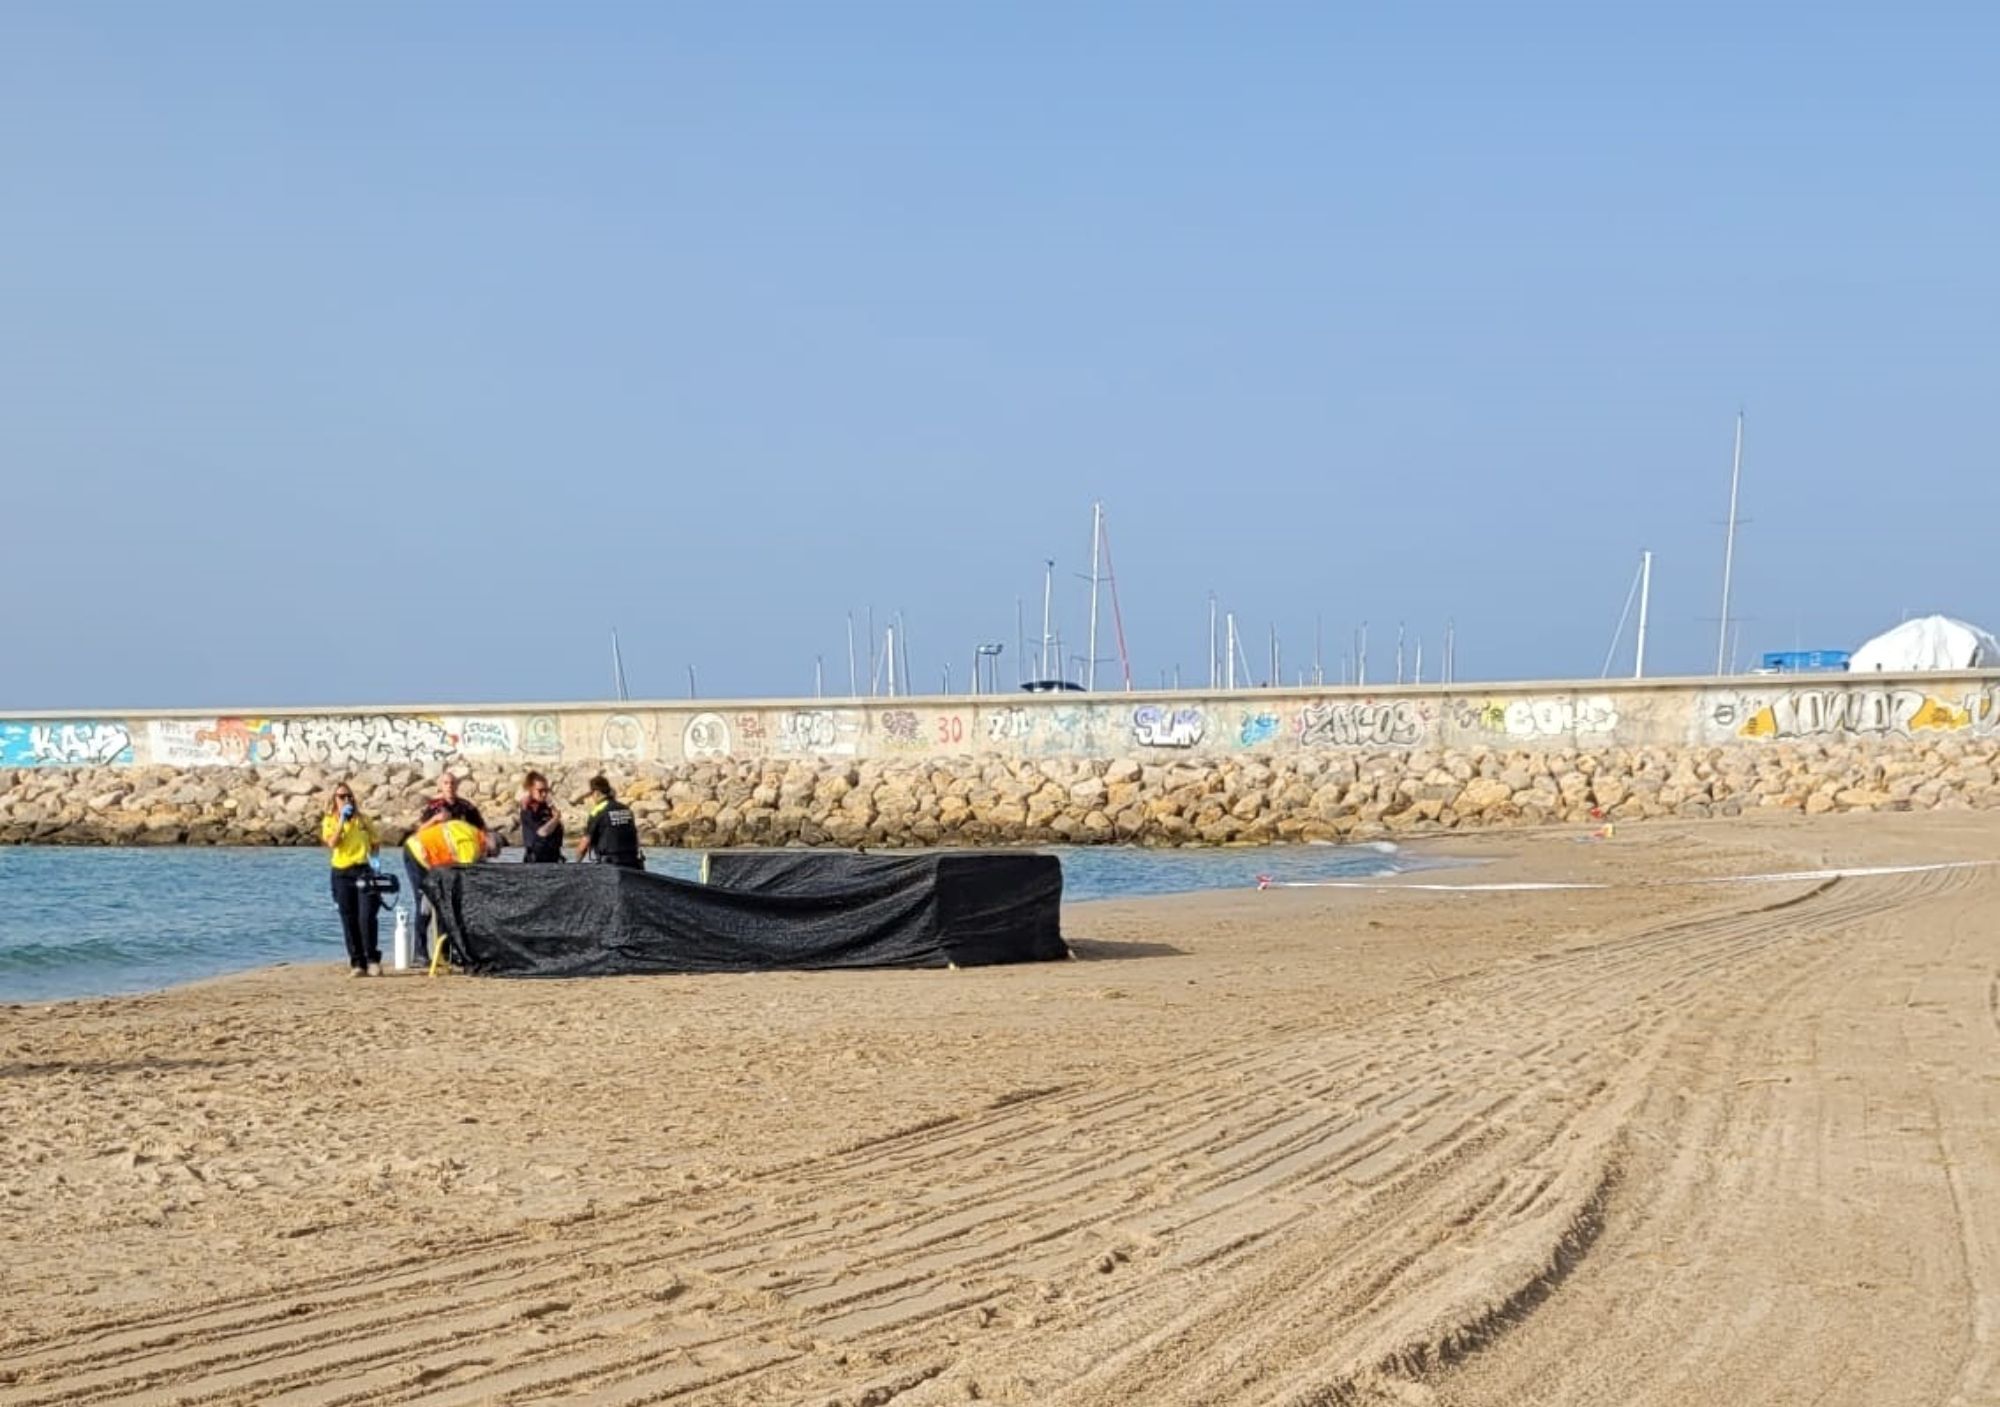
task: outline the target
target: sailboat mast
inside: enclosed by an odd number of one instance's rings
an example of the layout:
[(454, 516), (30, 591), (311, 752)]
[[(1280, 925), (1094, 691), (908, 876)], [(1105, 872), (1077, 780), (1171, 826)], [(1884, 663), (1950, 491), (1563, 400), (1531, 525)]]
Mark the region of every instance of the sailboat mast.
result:
[(1212, 691), (1218, 687), (1219, 660), (1217, 650), (1217, 598), (1212, 590), (1208, 595), (1209, 615), (1209, 655), (1208, 688)]
[(1635, 678), (1643, 678), (1648, 620), (1651, 570), (1653, 553), (1649, 550), (1642, 552), (1639, 609), (1635, 657)]
[(1025, 682), (1026, 659), (1025, 642), (1025, 619), (1023, 598), (1017, 595), (1017, 684)]
[(1100, 554), (1102, 539), (1102, 503), (1093, 503), (1093, 538), (1091, 556), (1090, 591), (1090, 613), (1085, 686), (1088, 691), (1095, 691), (1095, 667), (1097, 660), (1097, 635), (1099, 615), (1098, 598)]
[(1743, 413), (1740, 409), (1736, 420), (1729, 511), (1725, 542), (1725, 557), (1723, 567), (1721, 613), (1715, 671), (1718, 676), (1723, 675), (1729, 640), (1730, 615), (1729, 611), (1734, 539), (1736, 533), (1743, 433)]
[(1052, 678), (1049, 672), (1049, 654), (1052, 639), (1051, 628), (1052, 588), (1054, 559), (1045, 559), (1044, 617), (1040, 661), (1041, 679), (1045, 681)]

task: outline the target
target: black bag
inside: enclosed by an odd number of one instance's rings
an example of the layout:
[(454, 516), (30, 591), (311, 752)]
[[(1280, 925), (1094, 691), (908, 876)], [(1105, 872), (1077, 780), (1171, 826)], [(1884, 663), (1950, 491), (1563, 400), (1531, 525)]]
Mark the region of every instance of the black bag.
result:
[(370, 869), (357, 878), (356, 887), (361, 893), (374, 895), (378, 909), (386, 911), (394, 907), (393, 900), (400, 892), (400, 879), (392, 873)]

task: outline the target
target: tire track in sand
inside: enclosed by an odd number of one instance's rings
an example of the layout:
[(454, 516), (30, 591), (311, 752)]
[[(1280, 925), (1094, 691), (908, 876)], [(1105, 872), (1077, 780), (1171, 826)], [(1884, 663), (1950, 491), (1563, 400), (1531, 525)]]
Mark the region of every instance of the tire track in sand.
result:
[[(654, 1199), (590, 1220), (490, 1239), (429, 1261), (145, 1319), (5, 1354), (0, 1405), (130, 1400), (303, 1402), (527, 1400), (561, 1390), (588, 1400), (793, 1400), (860, 1382), (874, 1361), (915, 1400), (979, 1369), (979, 1338), (1034, 1333), (1054, 1379), (1038, 1401), (1110, 1401), (1142, 1380), (1194, 1394), (1257, 1401), (1277, 1363), (1327, 1382), (1449, 1341), (1486, 1306), (1512, 1304), (1601, 1207), (1618, 1167), (1617, 1131), (1676, 1014), (1702, 990), (1815, 933), (1849, 926), (1942, 880), (1852, 883), (1787, 906), (1717, 912), (1451, 983), (1431, 1007), (1346, 1031), (1307, 1032), (1204, 1054), (1153, 1085), (1054, 1092), (887, 1138), (688, 1199)], [(1430, 1246), (1440, 1226), (1515, 1283), (1465, 1296), (1465, 1315), (1412, 1309), (1450, 1300), (1451, 1265)], [(1345, 1367), (1305, 1351), (1305, 1339), (1344, 1344)], [(764, 1266), (760, 1252), (783, 1242), (786, 1265)], [(1363, 1309), (1342, 1286), (1368, 1287)]]

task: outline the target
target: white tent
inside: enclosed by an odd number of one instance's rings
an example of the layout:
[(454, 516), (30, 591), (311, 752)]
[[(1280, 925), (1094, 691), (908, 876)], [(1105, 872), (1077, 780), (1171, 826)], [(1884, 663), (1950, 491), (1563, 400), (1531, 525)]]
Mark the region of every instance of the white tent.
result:
[(1882, 672), (2000, 668), (2000, 641), (1981, 628), (1940, 614), (1911, 619), (1861, 645), (1853, 654), (1848, 667), (1851, 672)]

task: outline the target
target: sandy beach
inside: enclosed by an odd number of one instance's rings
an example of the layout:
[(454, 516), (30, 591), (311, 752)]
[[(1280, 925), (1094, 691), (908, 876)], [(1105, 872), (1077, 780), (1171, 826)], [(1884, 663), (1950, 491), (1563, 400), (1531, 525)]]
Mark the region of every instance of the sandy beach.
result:
[(1606, 881), (1609, 890), (1485, 893), (1254, 891), (1072, 907), (1064, 917), (1077, 962), (977, 970), (509, 982), (411, 976), (355, 981), (335, 967), (271, 969), (139, 998), (0, 1008), (0, 1404), (423, 1403), (1085, 1404), (1970, 1403), (2000, 1399), (2000, 873), (1986, 868), (1743, 886), (1678, 881), (1825, 866), (1925, 864), (2000, 856), (2000, 817), (1957, 814), (1797, 818), (1452, 838), (1447, 851), (1485, 862), (1462, 879)]

